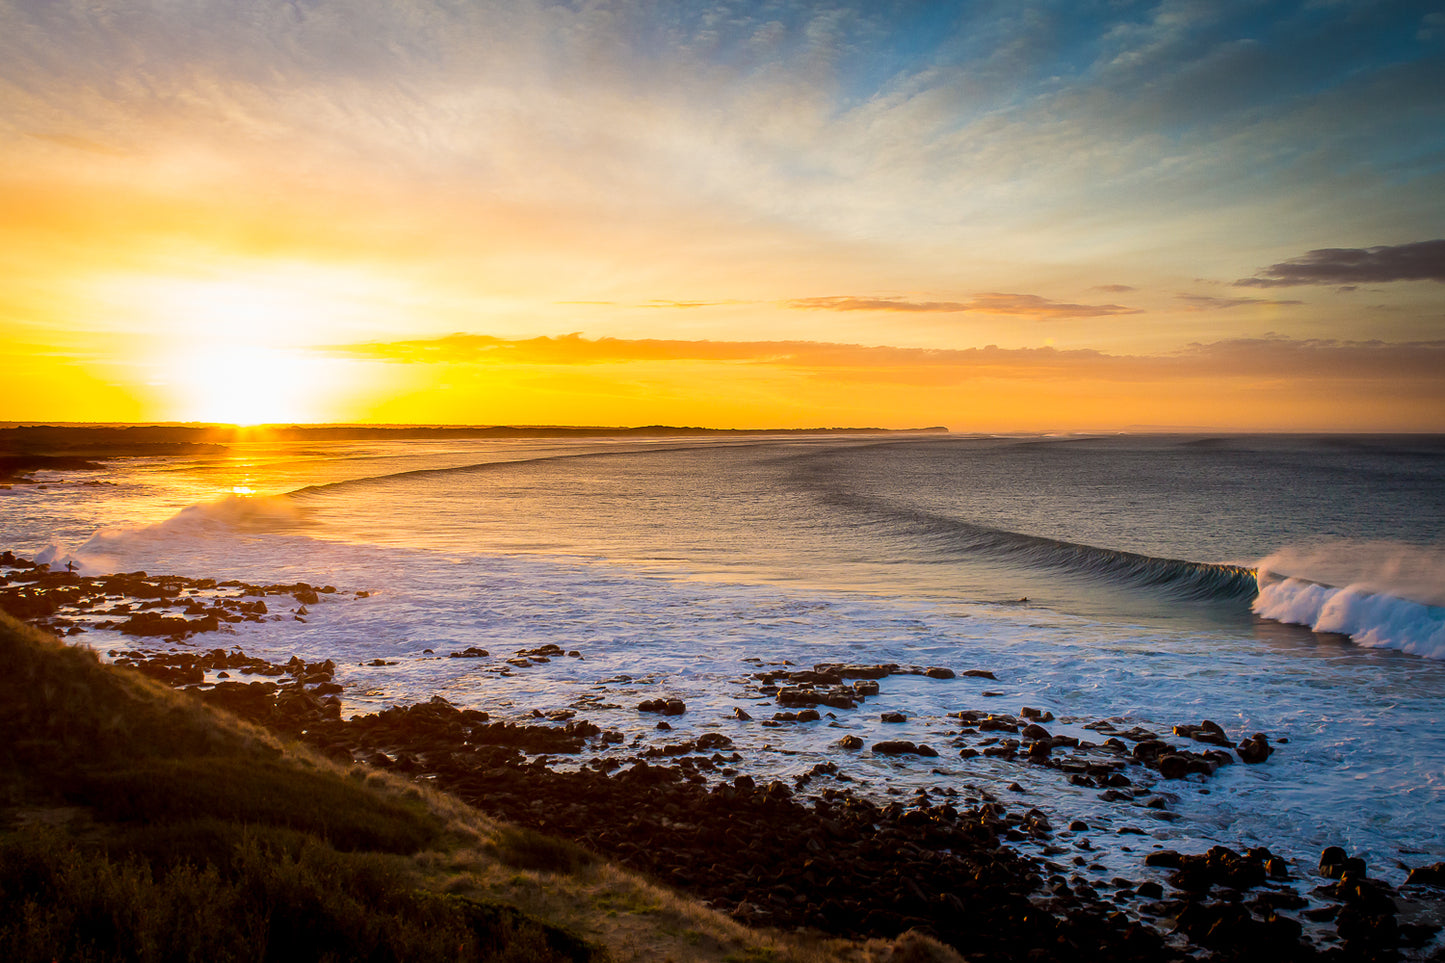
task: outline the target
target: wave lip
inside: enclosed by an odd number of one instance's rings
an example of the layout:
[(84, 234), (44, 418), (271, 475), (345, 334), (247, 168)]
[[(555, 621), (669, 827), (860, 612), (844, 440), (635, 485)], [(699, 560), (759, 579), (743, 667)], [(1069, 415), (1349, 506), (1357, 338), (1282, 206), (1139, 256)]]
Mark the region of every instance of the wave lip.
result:
[(1257, 590), (1255, 569), (1246, 566), (1165, 558), (1010, 531), (924, 513), (907, 514), (926, 537), (948, 550), (993, 558), (1032, 568), (1058, 571), (1071, 576), (1161, 590), (1177, 599), (1197, 601), (1252, 600)]
[(1368, 647), (1392, 649), (1437, 660), (1445, 660), (1445, 608), (1403, 598), (1359, 584), (1337, 587), (1302, 578), (1271, 574), (1262, 568), (1259, 579), (1259, 592), (1252, 609), (1261, 616), (1282, 622), (1307, 626), (1316, 631), (1344, 634), (1357, 644)]

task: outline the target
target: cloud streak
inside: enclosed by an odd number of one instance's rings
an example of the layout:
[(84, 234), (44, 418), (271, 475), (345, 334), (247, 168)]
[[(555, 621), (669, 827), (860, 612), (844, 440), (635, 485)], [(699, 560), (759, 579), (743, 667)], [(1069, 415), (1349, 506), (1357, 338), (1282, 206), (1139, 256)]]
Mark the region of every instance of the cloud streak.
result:
[(977, 295), (968, 301), (915, 301), (894, 297), (833, 296), (792, 299), (784, 302), (787, 307), (806, 310), (964, 313), (969, 312), (1033, 318), (1043, 320), (1067, 318), (1089, 318), (1143, 313), (1139, 309), (1113, 304), (1091, 305), (1060, 302), (1030, 294), (989, 292)]
[(1254, 305), (1295, 306), (1305, 304), (1300, 300), (1286, 300), (1246, 297), (1227, 298), (1207, 295), (1187, 294), (1178, 294), (1175, 298), (1185, 302), (1189, 310), (1199, 311), (1208, 310), (1221, 310)]
[(810, 341), (741, 341), (587, 338), (578, 333), (512, 340), (483, 334), (458, 333), (433, 339), (336, 345), (326, 350), (337, 356), (404, 364), (503, 365), (590, 365), (672, 363), (713, 363), (801, 369), (853, 369), (877, 372), (880, 379), (888, 380), (899, 370), (952, 370), (956, 375), (1020, 378), (1096, 378), (1121, 381), (1167, 380), (1178, 377), (1209, 379), (1335, 379), (1341, 382), (1419, 380), (1434, 384), (1437, 394), (1445, 394), (1445, 340), (1402, 343), (1291, 338), (1272, 336), (1191, 344), (1178, 351), (1147, 355), (1111, 354), (1092, 349), (1016, 348), (985, 347), (956, 349), (912, 348)]
[(1264, 268), (1253, 277), (1234, 281), (1236, 287), (1274, 287), (1308, 285), (1350, 285), (1415, 280), (1426, 280), (1445, 283), (1445, 238), (1407, 244), (1366, 248), (1334, 248), (1313, 250), (1303, 255)]

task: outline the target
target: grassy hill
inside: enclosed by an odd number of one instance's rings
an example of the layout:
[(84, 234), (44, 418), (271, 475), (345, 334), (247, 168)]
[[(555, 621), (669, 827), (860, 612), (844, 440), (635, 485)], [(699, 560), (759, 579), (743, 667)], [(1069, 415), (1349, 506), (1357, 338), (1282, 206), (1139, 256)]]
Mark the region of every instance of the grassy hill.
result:
[(600, 960), (947, 960), (955, 956), (925, 938), (863, 945), (756, 932), (561, 841), (490, 820), (452, 798), (364, 767), (338, 765), (133, 672), (102, 664), (86, 649), (69, 647), (0, 613), (0, 960), (407, 960), (585, 961)]

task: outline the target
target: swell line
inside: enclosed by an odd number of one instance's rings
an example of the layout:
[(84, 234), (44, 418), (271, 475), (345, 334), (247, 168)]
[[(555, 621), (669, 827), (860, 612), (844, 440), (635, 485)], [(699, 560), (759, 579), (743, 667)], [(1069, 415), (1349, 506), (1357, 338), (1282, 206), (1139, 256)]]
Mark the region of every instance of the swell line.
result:
[(324, 493), (333, 493), (354, 487), (360, 488), (407, 479), (441, 476), (452, 474), (471, 474), (505, 467), (556, 461), (568, 461), (645, 454), (693, 451), (711, 447), (746, 448), (767, 446), (770, 442), (741, 442), (737, 443), (677, 445), (665, 448), (632, 448), (620, 450), (577, 452), (561, 452), (531, 457), (503, 459), (437, 468), (421, 468), (305, 486), (285, 493), (278, 497), (301, 498)]

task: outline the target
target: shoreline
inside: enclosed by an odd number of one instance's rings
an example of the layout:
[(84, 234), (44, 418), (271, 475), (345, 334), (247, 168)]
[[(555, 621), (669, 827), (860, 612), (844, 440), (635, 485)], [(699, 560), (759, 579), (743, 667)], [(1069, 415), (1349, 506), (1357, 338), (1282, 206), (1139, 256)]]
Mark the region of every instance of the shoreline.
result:
[[(104, 595), (117, 631), (192, 648), (111, 657), (331, 755), (431, 783), (500, 818), (566, 838), (693, 894), (746, 923), (853, 936), (892, 936), (918, 926), (973, 954), (979, 929), (1000, 933), (996, 959), (1009, 947), (1052, 945), (1016, 942), (1035, 929), (1057, 940), (1112, 947), (1118, 959), (1171, 959), (1167, 932), (1219, 953), (1264, 944), (1277, 954), (1306, 958), (1318, 948), (1301, 940), (1332, 933), (1348, 953), (1365, 958), (1395, 951), (1402, 940), (1427, 947), (1436, 934), (1413, 920), (1432, 893), (1412, 884), (1407, 895), (1333, 853), (1321, 876), (1298, 871), (1282, 881), (1283, 864), (1264, 851), (1142, 855), (1137, 872), (1102, 885), (1087, 873), (1089, 826), (1053, 826), (1040, 811), (1011, 812), (1000, 802), (949, 788), (882, 805), (849, 790), (837, 769), (815, 773), (821, 790), (808, 777), (758, 786), (720, 733), (640, 750), (570, 712), (527, 723), (497, 722), (439, 699), (343, 720), (334, 663), (274, 664), (208, 646), (207, 635), (235, 621), (267, 618), (264, 598), (314, 605), (322, 597), (358, 597), (330, 586), (268, 585), (144, 575), (86, 577), (42, 570), (4, 552), (6, 600), (23, 593), (55, 628), (71, 632), (66, 606)], [(1049, 734), (1050, 717), (963, 711), (957, 720), (968, 752), (1095, 783), (1100, 795), (1134, 811), (1132, 785), (1209, 771), (1238, 749), (1214, 727), (1181, 724), (1169, 740), (1151, 732), (1115, 732), (1098, 745)], [(804, 715), (863, 701), (893, 674), (930, 674), (926, 667), (820, 665), (811, 669), (763, 668), (752, 684), (777, 701), (774, 728), (805, 722)], [(927, 757), (941, 749), (900, 741), (871, 749)], [(665, 732), (671, 705), (637, 706)], [(560, 651), (516, 654), (530, 664), (568, 655)], [(194, 595), (218, 590), (238, 597), (202, 603)], [(954, 905), (989, 907), (977, 920)], [(1267, 760), (1270, 744), (1242, 739)], [(585, 746), (593, 758), (574, 767)]]

